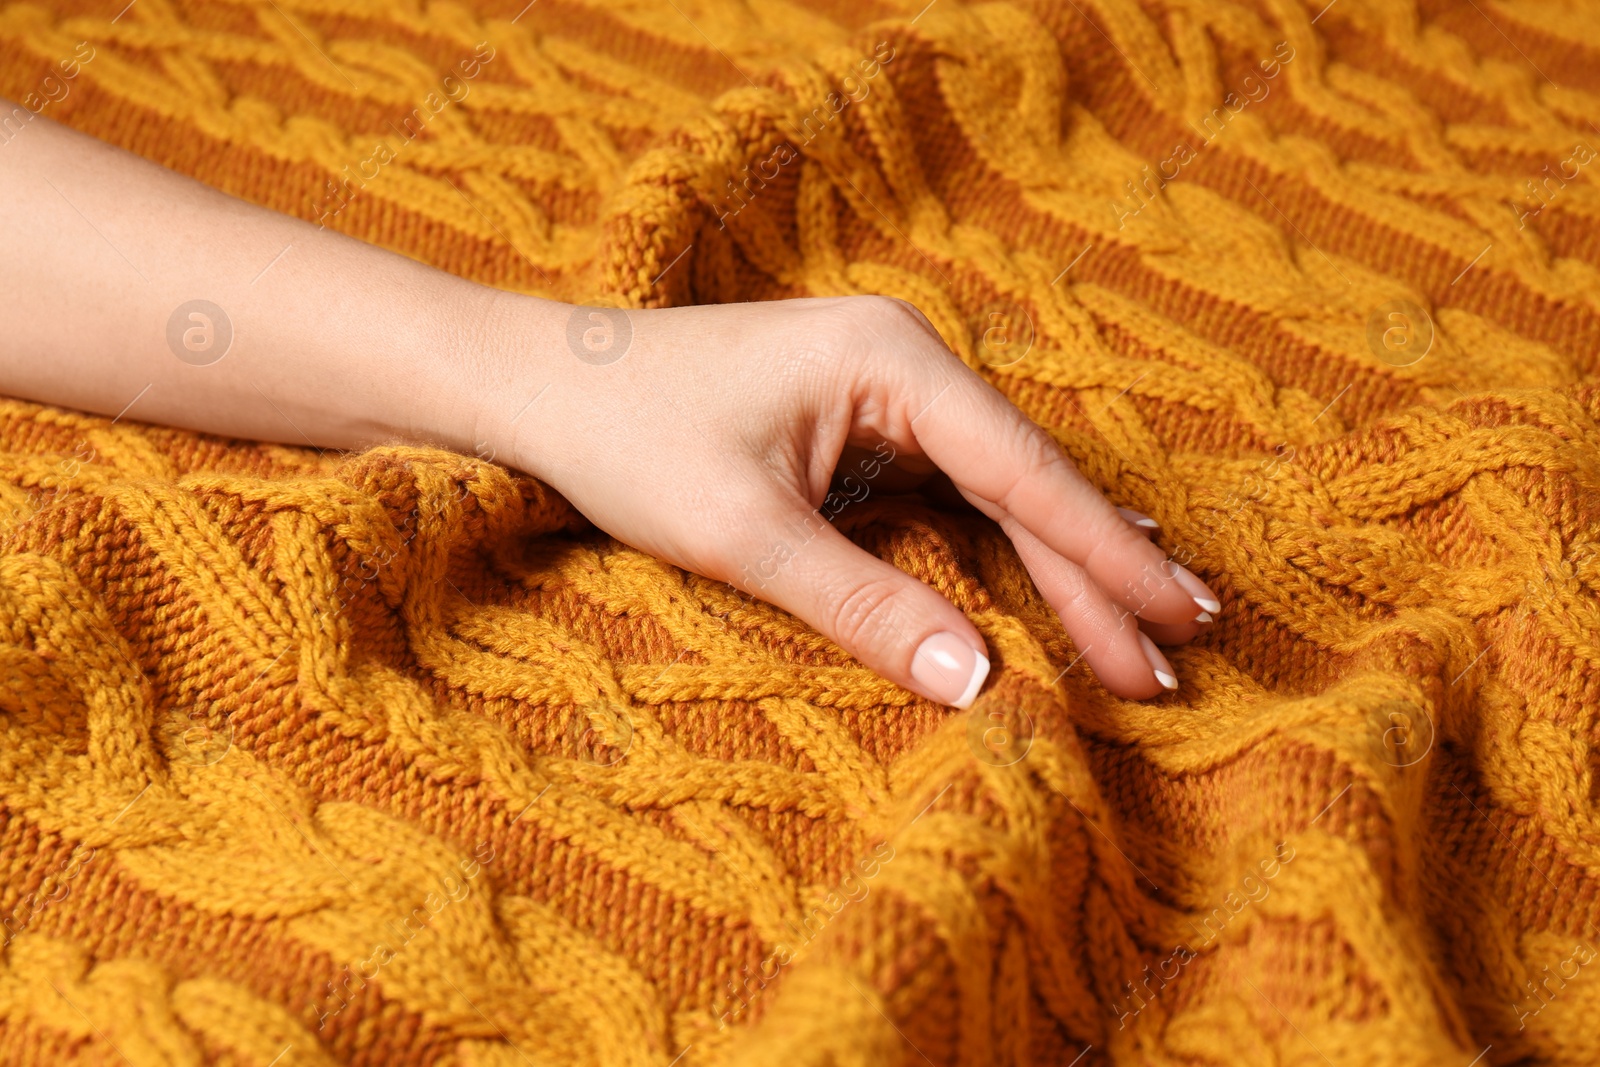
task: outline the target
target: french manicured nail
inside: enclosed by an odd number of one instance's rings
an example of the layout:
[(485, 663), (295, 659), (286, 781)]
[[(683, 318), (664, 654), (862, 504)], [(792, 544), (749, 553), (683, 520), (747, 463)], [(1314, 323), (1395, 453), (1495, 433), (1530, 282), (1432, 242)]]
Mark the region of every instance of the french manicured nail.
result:
[(1215, 595), (1201, 580), (1186, 569), (1178, 566), (1174, 579), (1186, 593), (1188, 593), (1204, 613), (1220, 612), (1221, 604)]
[(1158, 682), (1167, 690), (1177, 690), (1178, 681), (1170, 664), (1151, 639), (1141, 631), (1138, 635), (1144, 652)]
[(1160, 525), (1155, 519), (1134, 510), (1120, 507), (1116, 509), (1126, 521), (1133, 525), (1148, 529), (1159, 529)]
[(1212, 615), (1208, 612), (1203, 611), (1192, 621), (1199, 623), (1210, 623), (1214, 621)]
[(960, 709), (966, 709), (972, 704), (990, 669), (990, 662), (984, 654), (976, 650), (965, 640), (950, 632), (938, 632), (926, 638), (916, 650), (911, 669), (912, 676), (925, 691), (942, 702)]

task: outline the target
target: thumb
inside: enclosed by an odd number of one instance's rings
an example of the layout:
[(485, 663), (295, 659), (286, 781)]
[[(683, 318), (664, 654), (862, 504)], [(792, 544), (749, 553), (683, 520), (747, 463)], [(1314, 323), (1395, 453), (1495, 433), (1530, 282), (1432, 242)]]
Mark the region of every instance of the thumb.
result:
[(932, 587), (856, 546), (818, 512), (796, 505), (781, 520), (770, 549), (757, 565), (744, 566), (737, 583), (755, 595), (790, 612), (824, 634), (882, 677), (935, 701), (964, 709), (971, 705), (991, 669), (983, 637), (961, 611)]

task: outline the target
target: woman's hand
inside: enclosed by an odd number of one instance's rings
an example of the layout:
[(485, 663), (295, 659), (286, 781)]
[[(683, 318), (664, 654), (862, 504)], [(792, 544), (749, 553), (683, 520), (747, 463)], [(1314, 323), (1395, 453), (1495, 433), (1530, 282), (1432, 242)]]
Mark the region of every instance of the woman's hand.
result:
[[(1112, 692), (1144, 698), (1178, 683), (1145, 631), (1166, 643), (1188, 640), (1218, 607), (1211, 591), (1164, 555), (1080, 476), (1050, 438), (949, 352), (921, 314), (894, 299), (859, 297), (603, 313), (488, 289), (371, 246), (237, 200), (41, 118), (0, 152), (0, 298), (23, 309), (0, 338), (0, 393), (131, 418), (253, 438), (349, 449), (401, 438), (496, 456), (553, 484), (596, 524), (627, 543), (785, 607), (889, 679), (943, 703), (970, 704), (989, 670), (984, 645), (973, 624), (932, 588), (854, 546), (817, 515), (841, 456), (895, 457), (881, 484), (901, 489), (940, 468), (968, 501), (1000, 524), (1089, 663)], [(785, 551), (796, 527), (816, 534)]]
[[(621, 312), (543, 304), (506, 309), (502, 296), (496, 318), (509, 339), (571, 336), (571, 358), (528, 362), (519, 386), (516, 372), (474, 386), (504, 409), (482, 423), (499, 459), (535, 474), (558, 489), (595, 524), (638, 549), (732, 585), (792, 612), (884, 677), (940, 702), (966, 708), (990, 669), (985, 644), (972, 622), (933, 588), (850, 543), (821, 513), (842, 455), (885, 488), (903, 492), (939, 469), (971, 504), (1000, 524), (1085, 658), (1112, 692), (1142, 699), (1178, 685), (1172, 669), (1146, 633), (1172, 644), (1189, 640), (1219, 607), (1215, 594), (1149, 542), (1151, 520), (1118, 510), (1079, 474), (1052, 439), (948, 350), (927, 320), (908, 304), (888, 298), (851, 297)], [(520, 344), (501, 344), (501, 361), (517, 361)]]

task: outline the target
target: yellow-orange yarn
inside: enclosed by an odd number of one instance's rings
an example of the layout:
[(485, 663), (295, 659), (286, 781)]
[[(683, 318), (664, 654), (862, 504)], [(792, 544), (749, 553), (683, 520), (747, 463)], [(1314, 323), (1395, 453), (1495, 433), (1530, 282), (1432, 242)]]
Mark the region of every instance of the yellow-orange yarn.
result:
[(44, 0), (0, 7), (0, 93), (238, 195), (501, 287), (624, 307), (871, 292), (908, 298), (1116, 500), (1160, 519), (1162, 542), (1223, 594), (1213, 632), (1172, 654), (1183, 688), (1144, 705), (1113, 699), (1091, 678), (999, 531), (984, 520), (872, 495), (839, 515), (841, 529), (953, 598), (991, 642), (994, 679), (969, 714), (931, 705), (881, 680), (783, 613), (616, 544), (537, 482), (475, 458), (400, 446), (335, 457), (0, 401), (0, 1061), (9, 1064), (1004, 1064), (1589, 1064), (1600, 1062), (1595, 753), (1600, 621), (1600, 196), (1600, 9), (1589, 3), (1428, 0), (909, 0), (506, 0), (499, 2)]

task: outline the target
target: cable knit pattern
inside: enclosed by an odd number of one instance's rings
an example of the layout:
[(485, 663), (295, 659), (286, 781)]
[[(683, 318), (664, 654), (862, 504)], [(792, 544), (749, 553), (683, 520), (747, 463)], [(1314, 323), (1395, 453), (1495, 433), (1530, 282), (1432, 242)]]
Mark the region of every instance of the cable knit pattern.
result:
[(805, 6), (774, 0), (337, 0), (32, 0), (0, 8), (0, 93), (237, 195), (503, 288), (618, 308), (882, 292), (920, 305), (953, 348), (1042, 425), (1112, 499), (1160, 519), (1162, 544), (1222, 595), (1217, 625), (1172, 657), (1182, 689), (1148, 704), (1113, 699), (1090, 675), (999, 531), (987, 521), (872, 494), (837, 517), (849, 537), (947, 594), (986, 634), (996, 669), (973, 710), (956, 714), (883, 681), (785, 613), (619, 545), (539, 482), (476, 458), (405, 446), (345, 455), (233, 441), (14, 401), (0, 402), (0, 1060), (7, 1064), (468, 1065), (1600, 1063), (1595, 746), (1600, 693), (1600, 194), (1600, 9), (1579, 0), (1008, 0), (832, 0)]

